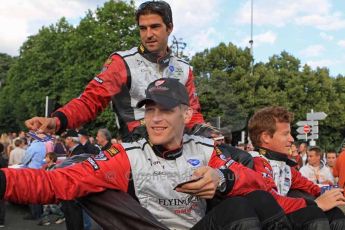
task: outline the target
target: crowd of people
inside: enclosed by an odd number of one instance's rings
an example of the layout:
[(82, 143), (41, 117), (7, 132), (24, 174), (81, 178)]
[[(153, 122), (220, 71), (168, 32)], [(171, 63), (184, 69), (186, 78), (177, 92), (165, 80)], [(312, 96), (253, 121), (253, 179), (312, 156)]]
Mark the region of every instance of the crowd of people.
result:
[[(0, 147), (1, 152), (0, 165), (1, 168), (30, 168), (50, 170), (61, 167), (65, 167), (66, 162), (74, 156), (83, 155), (87, 154), (87, 157), (91, 155), (96, 156), (102, 151), (109, 149), (112, 143), (118, 143), (122, 140), (111, 136), (110, 131), (105, 128), (99, 129), (96, 137), (90, 136), (85, 129), (75, 130), (69, 130), (60, 136), (52, 135), (51, 139), (44, 142), (36, 139), (24, 131), (1, 134)], [(65, 221), (74, 223), (73, 215), (79, 210), (81, 212), (82, 210), (70, 208), (68, 205), (64, 206), (63, 203), (58, 205), (54, 204), (41, 205), (39, 204), (30, 204), (30, 213), (22, 219), (31, 220), (37, 220), (39, 225), (51, 225), (51, 218), (48, 218), (52, 215), (58, 216), (54, 221), (57, 225)], [(0, 202), (0, 227), (4, 227), (5, 217), (5, 202)], [(85, 229), (91, 229), (91, 223), (86, 213), (80, 215), (82, 219), (80, 220)], [(41, 135), (37, 134), (38, 138)], [(65, 210), (63, 213), (61, 209)]]
[[(345, 171), (338, 162), (344, 161), (341, 154), (336, 162), (332, 153), (327, 153), (328, 165), (324, 164), (321, 149), (300, 144), (298, 152), (289, 128), (294, 116), (287, 109), (277, 106), (266, 107), (256, 111), (249, 121), (248, 129), (251, 142), (242, 149), (230, 146), (228, 135), (205, 123), (195, 88), (192, 68), (184, 61), (174, 56), (168, 45), (168, 39), (173, 29), (173, 19), (170, 5), (163, 1), (146, 1), (139, 6), (135, 15), (142, 44), (127, 51), (114, 52), (105, 63), (101, 72), (86, 87), (83, 93), (52, 113), (50, 117), (34, 117), (27, 120), (24, 125), (37, 137), (24, 143), (23, 137), (5, 144), (5, 157), (10, 158), (12, 151), (16, 150), (10, 162), (22, 163), (21, 169), (3, 167), (0, 171), (0, 199), (21, 203), (30, 203), (30, 218), (40, 219), (39, 224), (44, 225), (51, 224), (47, 216), (51, 213), (57, 215), (56, 223), (66, 222), (66, 230), (77, 230), (88, 229), (91, 217), (104, 229), (191, 229), (195, 230), (236, 229), (345, 229), (345, 214), (337, 207), (345, 205), (344, 189)], [(123, 143), (111, 139), (112, 135), (107, 129), (99, 129), (96, 138), (99, 147), (95, 146), (85, 130), (75, 130), (95, 118), (111, 101), (117, 117), (117, 123)], [(66, 154), (66, 159), (55, 162), (55, 155)], [(51, 135), (60, 135), (65, 132), (63, 141), (58, 137), (51, 139)], [(45, 205), (43, 215), (41, 203)], [(322, 189), (323, 185), (328, 185), (327, 189)], [(332, 174), (339, 179), (337, 183)]]

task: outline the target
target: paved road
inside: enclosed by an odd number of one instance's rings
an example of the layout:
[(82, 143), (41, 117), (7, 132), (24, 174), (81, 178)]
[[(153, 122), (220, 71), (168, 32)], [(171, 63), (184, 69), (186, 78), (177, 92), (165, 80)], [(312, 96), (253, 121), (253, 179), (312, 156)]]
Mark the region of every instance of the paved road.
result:
[(6, 207), (5, 228), (1, 228), (3, 229), (14, 230), (39, 230), (37, 229), (45, 230), (49, 230), (47, 229), (54, 230), (66, 230), (65, 223), (59, 224), (52, 223), (50, 226), (41, 226), (37, 225), (38, 221), (26, 220), (22, 218), (29, 213), (29, 209), (27, 206), (11, 204), (12, 203), (7, 203)]
[[(6, 207), (5, 228), (0, 228), (0, 229), (13, 230), (66, 230), (66, 228), (65, 223), (57, 224), (55, 224), (52, 220), (52, 224), (48, 226), (41, 226), (37, 225), (38, 221), (26, 220), (22, 218), (29, 213), (29, 209), (27, 206), (8, 203), (7, 203)], [(98, 230), (101, 229), (94, 224), (93, 224), (92, 230)]]

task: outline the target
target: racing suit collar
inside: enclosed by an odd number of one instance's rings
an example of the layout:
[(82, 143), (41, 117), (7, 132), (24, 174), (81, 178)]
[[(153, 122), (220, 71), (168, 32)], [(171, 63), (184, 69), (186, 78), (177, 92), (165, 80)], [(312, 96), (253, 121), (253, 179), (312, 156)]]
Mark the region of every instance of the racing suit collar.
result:
[(161, 145), (153, 145), (149, 140), (148, 142), (156, 155), (167, 160), (174, 160), (181, 156), (183, 151), (183, 148), (182, 144), (179, 148), (172, 150), (167, 150)]
[(167, 67), (169, 65), (170, 57), (172, 56), (172, 52), (171, 49), (167, 48), (167, 53), (165, 56), (161, 57), (159, 57), (157, 53), (153, 53), (149, 51), (141, 44), (138, 48), (138, 51), (143, 57), (151, 62), (153, 62), (165, 66), (163, 67)]
[(259, 154), (265, 156), (267, 159), (279, 161), (284, 161), (288, 166), (292, 167), (298, 164), (294, 161), (289, 159), (287, 155), (282, 153), (276, 152), (273, 151), (262, 147), (257, 147), (256, 146), (255, 151), (259, 152)]

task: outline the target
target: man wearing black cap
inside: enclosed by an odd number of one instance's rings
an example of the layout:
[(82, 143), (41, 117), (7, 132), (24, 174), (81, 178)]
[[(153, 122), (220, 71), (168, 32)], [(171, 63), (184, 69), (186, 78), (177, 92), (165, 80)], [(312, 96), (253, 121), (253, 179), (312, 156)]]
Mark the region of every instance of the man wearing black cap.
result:
[(31, 130), (37, 130), (48, 133), (59, 133), (68, 128), (76, 128), (95, 119), (99, 113), (107, 107), (111, 101), (117, 117), (118, 126), (121, 136), (124, 141), (130, 141), (134, 139), (138, 136), (142, 136), (145, 131), (142, 125), (144, 110), (134, 107), (138, 101), (145, 97), (145, 90), (150, 82), (162, 77), (179, 79), (180, 82), (186, 86), (188, 93), (188, 100), (193, 111), (193, 115), (190, 122), (186, 126), (191, 129), (195, 124), (200, 124), (204, 122), (203, 117), (200, 112), (200, 106), (198, 98), (195, 91), (194, 78), (191, 68), (186, 62), (174, 56), (168, 46), (168, 38), (173, 30), (173, 23), (172, 12), (169, 4), (164, 1), (148, 1), (141, 4), (137, 10), (135, 15), (140, 33), (141, 43), (139, 47), (135, 47), (130, 50), (118, 52), (114, 52), (105, 63), (102, 72), (89, 83), (81, 96), (72, 100), (64, 106), (53, 113), (51, 118), (35, 117), (26, 121), (25, 124)]
[(85, 153), (85, 151), (83, 147), (80, 143), (78, 132), (72, 129), (70, 130), (68, 130), (64, 136), (65, 138), (65, 144), (67, 148), (68, 152), (68, 157)]
[[(259, 229), (263, 228), (276, 229), (288, 229), (288, 224), (282, 210), (270, 195), (263, 191), (254, 191), (258, 189), (266, 190), (263, 179), (256, 172), (235, 162), (231, 158), (226, 156), (216, 147), (211, 139), (184, 134), (184, 128), (191, 118), (193, 110), (189, 107), (188, 94), (184, 86), (175, 79), (158, 79), (149, 85), (144, 99), (138, 103), (138, 107), (145, 105), (145, 122), (147, 127), (148, 137), (131, 143), (116, 144), (96, 157), (91, 157), (81, 163), (62, 169), (58, 169), (51, 171), (25, 170), (18, 171), (9, 169), (0, 170), (0, 198), (19, 202), (47, 203), (64, 199), (71, 199), (84, 196), (90, 193), (102, 192), (106, 189), (114, 189), (119, 190), (118, 195), (123, 198), (114, 204), (111, 199), (103, 200), (104, 210), (100, 210), (98, 205), (93, 205), (89, 210), (94, 219), (105, 229), (218, 229)], [(215, 196), (232, 197), (225, 200), (206, 214), (206, 200), (211, 199)], [(56, 183), (51, 183), (53, 177)], [(33, 186), (32, 181), (38, 182)]]
[(86, 130), (85, 129), (81, 129), (78, 131), (80, 143), (83, 147), (85, 151), (85, 153), (87, 153), (91, 154), (96, 155), (100, 153), (100, 149), (96, 146), (90, 143), (89, 138), (89, 136)]

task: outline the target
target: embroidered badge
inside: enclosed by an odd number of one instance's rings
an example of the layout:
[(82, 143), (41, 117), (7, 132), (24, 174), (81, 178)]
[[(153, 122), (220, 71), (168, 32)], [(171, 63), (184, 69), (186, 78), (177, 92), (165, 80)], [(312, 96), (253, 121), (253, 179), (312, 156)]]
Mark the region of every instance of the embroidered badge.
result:
[(119, 153), (120, 151), (118, 149), (113, 146), (105, 151), (111, 156), (112, 157), (113, 157)]
[(97, 155), (96, 155), (94, 159), (97, 161), (104, 161), (108, 160), (108, 159), (104, 153), (102, 152), (100, 153)]
[(190, 159), (186, 161), (194, 167), (196, 167), (200, 165), (201, 163), (199, 159)]
[(96, 170), (99, 170), (99, 167), (95, 160), (93, 158), (89, 157), (87, 160), (96, 172)]
[(103, 80), (96, 76), (95, 78), (94, 76), (94, 80), (101, 84), (103, 83)]

